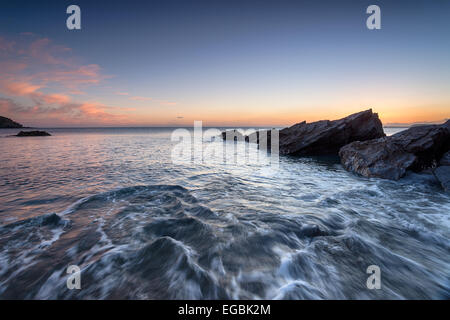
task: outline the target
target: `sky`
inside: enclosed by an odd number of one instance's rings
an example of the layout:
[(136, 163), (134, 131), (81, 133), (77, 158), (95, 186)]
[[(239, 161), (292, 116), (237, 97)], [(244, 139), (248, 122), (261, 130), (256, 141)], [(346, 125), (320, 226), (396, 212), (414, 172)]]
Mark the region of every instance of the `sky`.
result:
[[(157, 1), (84, 1), (70, 0), (44, 1), (0, 0), (0, 114), (29, 126), (44, 127), (145, 126), (192, 126), (195, 120), (203, 121), (204, 126), (287, 126), (306, 120), (335, 119), (369, 108), (378, 113), (384, 124), (442, 121), (450, 117), (450, 0), (402, 1), (346, 1), (261, 0)], [(73, 3), (81, 8), (81, 30), (69, 30), (66, 26), (66, 8)], [(367, 6), (377, 4), (381, 10), (381, 30), (369, 30), (366, 26)]]

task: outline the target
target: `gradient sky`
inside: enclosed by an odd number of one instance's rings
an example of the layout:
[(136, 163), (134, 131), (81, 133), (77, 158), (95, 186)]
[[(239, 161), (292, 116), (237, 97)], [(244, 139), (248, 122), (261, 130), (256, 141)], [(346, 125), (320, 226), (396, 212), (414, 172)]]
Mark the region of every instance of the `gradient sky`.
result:
[[(229, 1), (132, 1), (41, 1), (1, 0), (0, 5), (0, 114), (31, 126), (51, 127), (80, 126), (191, 126), (194, 120), (202, 120), (207, 126), (255, 126), (259, 125), (286, 126), (305, 120), (335, 119), (370, 107), (379, 114), (384, 124), (440, 121), (450, 117), (450, 0), (408, 1), (301, 1)], [(82, 30), (71, 31), (66, 28), (66, 8), (71, 4), (80, 5), (82, 17)], [(366, 29), (366, 7), (375, 3), (381, 7), (382, 30)]]

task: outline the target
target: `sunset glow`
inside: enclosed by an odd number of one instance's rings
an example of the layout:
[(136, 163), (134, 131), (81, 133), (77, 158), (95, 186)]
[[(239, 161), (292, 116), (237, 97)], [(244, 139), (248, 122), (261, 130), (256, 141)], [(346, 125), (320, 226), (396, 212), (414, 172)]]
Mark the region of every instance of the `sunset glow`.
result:
[[(204, 15), (194, 22), (177, 18), (180, 13), (163, 6), (151, 10), (149, 20), (140, 19), (140, 9), (132, 12), (139, 26), (118, 25), (100, 18), (95, 4), (82, 1), (83, 9), (91, 14), (83, 18), (85, 29), (74, 32), (55, 27), (61, 22), (40, 17), (49, 22), (33, 29), (25, 18), (22, 24), (3, 26), (0, 35), (0, 113), (30, 126), (47, 127), (86, 126), (192, 126), (194, 120), (202, 120), (206, 126), (287, 126), (305, 120), (335, 119), (363, 109), (371, 108), (378, 113), (384, 124), (399, 124), (421, 122), (442, 122), (450, 116), (450, 68), (448, 57), (450, 42), (446, 33), (432, 30), (425, 24), (429, 16), (439, 14), (439, 4), (423, 12), (410, 8), (405, 9), (393, 4), (385, 4), (385, 10), (392, 13), (384, 18), (384, 28), (372, 33), (365, 29), (357, 6), (342, 6), (324, 14), (321, 6), (286, 3), (285, 10), (291, 13), (278, 22), (267, 7), (254, 11), (244, 6), (240, 15), (226, 9), (212, 26), (211, 19)], [(182, 29), (193, 41), (188, 45), (178, 36)], [(249, 19), (262, 16), (269, 22), (265, 24)], [(198, 6), (185, 7), (195, 17)], [(120, 8), (113, 8), (113, 16), (121, 17)], [(2, 15), (13, 14), (18, 8), (3, 11)], [(52, 7), (49, 17), (56, 14), (57, 8)], [(233, 23), (237, 23), (239, 30), (231, 30)], [(338, 19), (340, 28), (332, 29)], [(212, 5), (203, 10), (214, 10), (216, 6)], [(448, 20), (439, 23), (448, 28)], [(171, 29), (164, 29), (165, 23), (170, 23)], [(31, 10), (26, 13), (32, 19), (34, 14)], [(317, 20), (309, 19), (308, 14), (315, 16)]]
[[(129, 312), (118, 300), (144, 300), (145, 313), (185, 319), (271, 318), (301, 317), (306, 306), (317, 312), (321, 305), (303, 300), (332, 300), (333, 312), (340, 302), (348, 309), (354, 304), (402, 300), (449, 300), (450, 294), (449, 226), (450, 193), (450, 0), (195, 0), (17, 0), (0, 2), (0, 299), (17, 312), (21, 300), (36, 300), (35, 309), (45, 300), (75, 300), (81, 313), (84, 301), (107, 300)], [(46, 303), (41, 314), (55, 313)]]

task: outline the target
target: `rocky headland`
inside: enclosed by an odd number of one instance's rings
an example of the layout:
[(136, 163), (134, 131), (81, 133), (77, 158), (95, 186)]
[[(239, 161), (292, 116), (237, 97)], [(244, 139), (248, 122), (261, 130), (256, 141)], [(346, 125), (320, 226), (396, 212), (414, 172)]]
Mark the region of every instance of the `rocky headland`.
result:
[(1, 116), (0, 117), (0, 128), (23, 128), (23, 125), (12, 120), (8, 118)]
[[(402, 178), (408, 171), (419, 172), (426, 170), (432, 171), (445, 190), (450, 190), (450, 120), (440, 125), (427, 125), (415, 126), (390, 136), (386, 136), (378, 114), (369, 109), (338, 120), (323, 120), (310, 123), (302, 122), (278, 131), (279, 139), (279, 153), (283, 155), (305, 156), (338, 155), (344, 168), (349, 171), (367, 177), (372, 177), (395, 180)], [(221, 137), (225, 140), (244, 140), (261, 144), (260, 137), (267, 137), (267, 146), (271, 146), (271, 130), (258, 131), (252, 134), (245, 136), (235, 130), (223, 132)]]

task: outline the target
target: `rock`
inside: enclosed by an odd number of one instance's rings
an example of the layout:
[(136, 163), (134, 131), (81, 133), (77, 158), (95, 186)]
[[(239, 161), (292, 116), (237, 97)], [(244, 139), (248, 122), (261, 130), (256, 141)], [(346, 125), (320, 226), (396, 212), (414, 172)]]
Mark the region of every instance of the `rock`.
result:
[(360, 174), (367, 177), (376, 177), (396, 180), (404, 176), (407, 170), (418, 172), (436, 165), (445, 152), (450, 149), (450, 120), (441, 125), (428, 125), (413, 127), (388, 137), (381, 138), (362, 142), (360, 141), (351, 143), (341, 148), (339, 155), (341, 158), (341, 162), (346, 170)]
[(58, 225), (61, 221), (62, 220), (60, 216), (54, 213), (50, 214), (49, 214), (42, 216), (41, 226), (53, 225)]
[(23, 128), (23, 125), (12, 120), (8, 118), (0, 116), (0, 128)]
[[(370, 109), (346, 117), (341, 119), (332, 121), (328, 120), (323, 120), (310, 123), (302, 122), (279, 131), (279, 154), (290, 155), (312, 156), (317, 155), (337, 155), (340, 148), (349, 143), (355, 141), (363, 141), (383, 137), (385, 136), (380, 119), (376, 113)], [(245, 137), (245, 141), (260, 143), (259, 137), (263, 131), (259, 131), (255, 133)], [(271, 131), (267, 129), (267, 146), (270, 147), (271, 143)], [(226, 140), (224, 132), (221, 136)]]
[(449, 151), (447, 152), (446, 152), (440, 160), (439, 163), (440, 166), (450, 166), (450, 151)]
[(279, 134), (280, 148), (280, 154), (301, 155), (325, 155), (338, 154), (341, 147), (354, 141), (363, 141), (383, 137), (385, 136), (381, 122), (376, 113), (370, 109), (346, 117), (341, 119), (332, 121), (328, 120), (324, 120), (310, 123), (302, 122), (291, 127), (281, 130)]
[(441, 184), (445, 191), (450, 191), (450, 166), (441, 166), (437, 168), (436, 168), (434, 172), (435, 177), (436, 177)]
[(222, 132), (222, 139), (225, 140), (231, 140), (236, 141), (241, 140), (239, 141), (244, 141), (246, 137), (238, 130), (234, 129), (233, 130), (229, 130)]
[(21, 137), (38, 136), (50, 136), (52, 135), (44, 131), (21, 131), (16, 135), (14, 136)]

